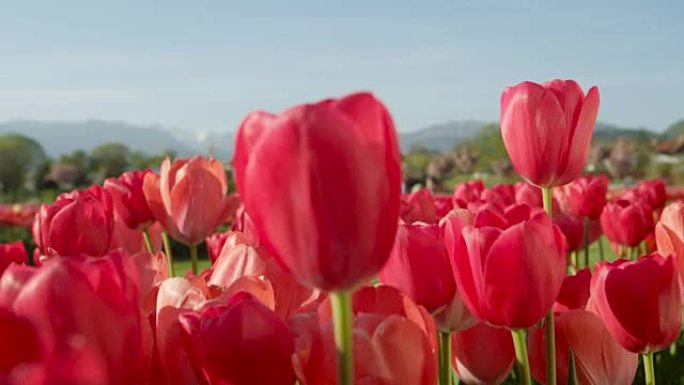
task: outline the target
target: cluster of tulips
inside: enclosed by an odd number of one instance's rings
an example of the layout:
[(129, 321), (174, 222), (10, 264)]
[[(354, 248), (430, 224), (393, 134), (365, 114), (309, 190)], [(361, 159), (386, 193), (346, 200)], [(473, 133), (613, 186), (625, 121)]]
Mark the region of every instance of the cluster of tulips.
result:
[(30, 203), (26, 203), (24, 204), (0, 204), (0, 226), (11, 227), (19, 227), (30, 228), (34, 217), (41, 205)]
[[(31, 264), (22, 244), (7, 244), (0, 249), (0, 384), (44, 384), (389, 385), (452, 385), (454, 372), (466, 384), (498, 384), (511, 377), (524, 384), (620, 384), (632, 383), (642, 354), (647, 384), (654, 384), (653, 353), (669, 347), (680, 333), (682, 312), (680, 280), (684, 277), (684, 203), (667, 204), (667, 190), (661, 181), (645, 181), (630, 189), (611, 191), (605, 176), (581, 176), (599, 107), (598, 89), (592, 88), (585, 94), (575, 82), (555, 80), (543, 85), (525, 82), (502, 92), (501, 131), (514, 168), (526, 182), (486, 188), (480, 180), (457, 185), (453, 195), (434, 195), (426, 189), (403, 195), (400, 154), (393, 122), (386, 108), (371, 94), (363, 93), (296, 106), (280, 114), (253, 112), (240, 125), (232, 167), (238, 193), (228, 194), (227, 176), (220, 162), (199, 157), (163, 162), (158, 173), (149, 170), (128, 172), (97, 186), (64, 194), (40, 208), (32, 227), (36, 245)], [(594, 263), (585, 250), (603, 234), (622, 259)], [(176, 277), (169, 236), (189, 247), (193, 269)], [(205, 242), (212, 266), (199, 272), (198, 245)]]

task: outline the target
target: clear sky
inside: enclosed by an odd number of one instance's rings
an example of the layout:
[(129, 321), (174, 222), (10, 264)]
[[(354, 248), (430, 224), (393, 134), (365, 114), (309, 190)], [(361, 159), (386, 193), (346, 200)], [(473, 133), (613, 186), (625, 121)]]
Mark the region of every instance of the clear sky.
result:
[(96, 1), (26, 1), (0, 2), (0, 121), (18, 118), (49, 120), (77, 120), (97, 118), (168, 126), (201, 131), (233, 131), (247, 111), (255, 109), (278, 111), (294, 104), (363, 89), (374, 91), (389, 107), (401, 132), (453, 119), (498, 120), (500, 91), (506, 86), (525, 80), (542, 81), (557, 77), (577, 79), (584, 88), (597, 84), (603, 95), (599, 120), (629, 126), (644, 126), (659, 130), (684, 116), (684, 1), (609, 1), (461, 0), (231, 1)]

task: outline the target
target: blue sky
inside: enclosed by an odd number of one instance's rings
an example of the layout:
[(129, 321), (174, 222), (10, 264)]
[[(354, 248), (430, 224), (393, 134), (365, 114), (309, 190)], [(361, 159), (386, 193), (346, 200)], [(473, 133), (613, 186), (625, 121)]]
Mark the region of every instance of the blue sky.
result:
[(644, 126), (660, 130), (684, 116), (684, 1), (607, 1), (463, 0), (391, 1), (387, 0), (309, 1), (28, 1), (0, 4), (0, 121), (18, 118), (49, 120), (77, 120), (97, 118), (161, 125), (201, 131), (233, 131), (247, 112), (256, 109), (278, 111), (294, 104), (363, 89), (374, 91), (389, 107), (401, 132), (453, 119), (498, 120), (500, 92), (504, 87), (525, 80), (542, 81), (557, 77), (577, 79), (585, 89), (595, 84), (602, 90), (601, 120), (628, 126)]

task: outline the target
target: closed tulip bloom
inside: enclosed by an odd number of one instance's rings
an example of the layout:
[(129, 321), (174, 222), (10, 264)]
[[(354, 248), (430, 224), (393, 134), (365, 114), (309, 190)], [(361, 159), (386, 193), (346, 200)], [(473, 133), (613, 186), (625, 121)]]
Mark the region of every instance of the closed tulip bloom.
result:
[(452, 364), (461, 382), (470, 385), (499, 385), (508, 377), (515, 361), (515, 353), (510, 331), (494, 327), (482, 322), (468, 329), (452, 334)]
[(504, 143), (514, 167), (519, 175), (532, 184), (543, 187), (551, 187), (567, 184), (580, 175), (586, 161), (599, 108), (599, 93), (597, 87), (592, 87), (585, 95), (580, 86), (573, 80), (554, 80), (543, 84), (526, 81), (504, 90), (501, 97), (501, 131)]
[(152, 172), (149, 170), (128, 171), (117, 178), (108, 178), (104, 183), (104, 188), (109, 192), (112, 197), (115, 211), (126, 225), (132, 229), (139, 229), (144, 228), (150, 225), (154, 222), (154, 217), (145, 197), (143, 186), (144, 179), (146, 174)]
[(231, 298), (227, 305), (210, 306), (199, 312), (189, 312), (180, 316), (184, 344), (190, 354), (190, 358), (197, 375), (211, 385), (250, 385), (254, 384), (291, 385), (295, 382), (295, 375), (291, 362), (291, 357), (294, 352), (294, 340), (285, 323), (274, 313), (257, 300), (245, 293), (238, 293)]
[(606, 175), (599, 175), (595, 176), (591, 175), (589, 176), (579, 177), (562, 188), (563, 192), (568, 198), (568, 209), (574, 214), (581, 217), (585, 217), (593, 220), (599, 218), (606, 203), (609, 181)]
[(559, 313), (576, 309), (584, 309), (587, 305), (589, 298), (590, 298), (591, 272), (588, 268), (580, 269), (575, 275), (569, 275), (564, 279), (559, 293), (553, 308), (554, 312)]
[(22, 264), (28, 263), (28, 254), (22, 241), (17, 241), (9, 243), (0, 243), (0, 276), (11, 263)]
[(667, 199), (666, 184), (660, 179), (654, 179), (652, 180), (645, 180), (640, 182), (636, 187), (636, 193), (646, 201), (653, 209), (658, 210), (662, 209), (665, 205)]
[(403, 221), (407, 223), (412, 223), (418, 221), (428, 223), (436, 223), (438, 219), (432, 193), (427, 188), (422, 188), (412, 194), (406, 194), (402, 196), (400, 216)]
[[(571, 350), (574, 356), (578, 384), (589, 385), (631, 385), (635, 376), (638, 364), (638, 355), (626, 350), (613, 339), (600, 318), (596, 315), (586, 310), (572, 310), (561, 314), (556, 318), (555, 333), (557, 384), (562, 385), (567, 385)], [(533, 378), (542, 384), (546, 384), (546, 360), (544, 327), (535, 327), (530, 330), (529, 339), (530, 351), (530, 361)]]
[(399, 226), (394, 246), (389, 259), (380, 273), (380, 281), (403, 291), (418, 304), (423, 306), (429, 311), (433, 311), (440, 307), (445, 305), (453, 298), (456, 289), (448, 254), (447, 254), (439, 227), (435, 224), (431, 225), (418, 222), (414, 224), (403, 224)]
[(480, 202), (482, 193), (486, 190), (483, 180), (473, 180), (461, 183), (460, 183), (455, 186), (453, 198), (454, 207), (457, 207), (467, 209), (471, 204)]
[(146, 173), (143, 188), (147, 202), (154, 216), (161, 224), (166, 232), (177, 240), (187, 245), (197, 245), (213, 232), (216, 227), (222, 224), (228, 213), (232, 209), (231, 202), (227, 195), (227, 180), (224, 169), (219, 161), (196, 156), (189, 159), (176, 159), (173, 163), (167, 158), (162, 163), (159, 176), (153, 173)]
[(487, 210), (479, 213), (473, 226), (467, 226), (459, 233), (447, 224), (445, 228), (445, 243), (451, 259), (457, 286), (468, 309), (477, 317), (491, 324), (512, 329), (519, 329), (531, 326), (543, 318), (550, 310), (559, 292), (565, 274), (566, 242), (561, 232), (541, 209), (533, 209), (526, 205), (511, 207), (505, 214), (504, 224)]
[(492, 187), (484, 191), (481, 195), (481, 199), (502, 210), (511, 205), (516, 204), (515, 195), (516, 193), (514, 185), (506, 184), (497, 184)]
[(653, 254), (631, 261), (621, 259), (611, 263), (601, 262), (596, 267), (591, 288), (591, 304), (594, 311), (601, 316), (608, 330), (616, 341), (629, 351), (637, 353), (653, 353), (669, 347), (676, 338), (681, 327), (681, 291), (674, 258), (670, 256), (664, 257), (658, 254)]
[(576, 251), (584, 246), (582, 242), (584, 233), (583, 223), (581, 218), (575, 215), (570, 213), (559, 212), (553, 214), (553, 222), (561, 231), (567, 240), (568, 248), (568, 252)]
[(304, 285), (332, 291), (350, 289), (373, 277), (385, 264), (393, 245), (399, 218), (401, 183), (401, 165), (396, 134), (389, 112), (369, 93), (357, 93), (343, 98), (296, 106), (278, 115), (262, 112), (253, 112), (240, 125), (233, 163), (238, 191), (257, 231), (260, 242)]
[(438, 220), (442, 218), (447, 215), (449, 211), (453, 210), (453, 201), (451, 195), (441, 194), (436, 194), (433, 201), (436, 212), (437, 218)]
[(601, 225), (604, 233), (609, 240), (618, 244), (631, 247), (635, 247), (643, 241), (653, 232), (654, 228), (653, 216), (651, 207), (641, 200), (631, 201), (621, 199), (607, 203), (600, 217)]
[(675, 256), (680, 276), (684, 283), (684, 202), (680, 201), (669, 204), (663, 211), (659, 221), (656, 226), (655, 235), (658, 252), (662, 255), (671, 255)]
[(211, 262), (214, 263), (218, 257), (223, 247), (231, 232), (226, 232), (222, 233), (214, 233), (207, 237), (206, 240), (207, 253)]
[(83, 254), (93, 256), (98, 256), (106, 254), (110, 247), (114, 225), (114, 216), (111, 198), (108, 192), (99, 186), (93, 186), (89, 189), (60, 195), (55, 203), (43, 205), (33, 221), (33, 237), (42, 254), (46, 256), (73, 256)]

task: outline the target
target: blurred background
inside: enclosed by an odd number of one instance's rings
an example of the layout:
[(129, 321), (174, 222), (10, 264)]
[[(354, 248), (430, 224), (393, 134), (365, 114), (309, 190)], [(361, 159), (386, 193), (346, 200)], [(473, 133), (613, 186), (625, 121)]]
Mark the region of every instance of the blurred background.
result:
[(8, 203), (51, 200), (58, 192), (98, 182), (129, 169), (157, 167), (162, 157), (211, 154), (228, 163), (232, 155), (234, 134), (242, 118), (253, 109), (280, 111), (292, 105), (358, 90), (371, 90), (388, 105), (397, 125), (405, 161), (406, 189), (421, 185), (448, 192), (457, 181), (481, 177), (488, 184), (515, 179), (498, 132), (499, 99), (502, 89), (523, 80), (544, 81), (554, 78), (575, 78), (585, 89), (598, 84), (602, 102), (587, 171), (608, 173), (615, 183), (631, 183), (634, 179), (661, 176), (670, 184), (682, 183), (684, 143), (684, 51), (682, 47), (684, 3), (677, 1), (589, 1), (555, 2), (528, 0), (360, 1), (333, 2), (313, 1), (164, 1), (26, 1), (0, 4), (0, 200)]

